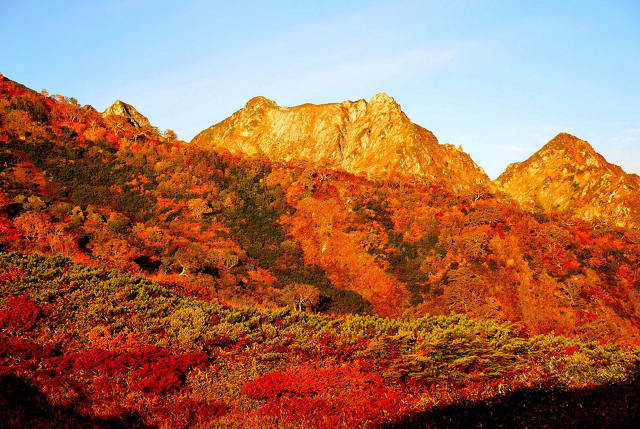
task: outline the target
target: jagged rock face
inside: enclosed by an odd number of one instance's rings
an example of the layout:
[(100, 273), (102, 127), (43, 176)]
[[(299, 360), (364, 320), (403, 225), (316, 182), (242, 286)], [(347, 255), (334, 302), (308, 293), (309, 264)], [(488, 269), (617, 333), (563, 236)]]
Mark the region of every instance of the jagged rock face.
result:
[(117, 99), (113, 104), (106, 109), (102, 114), (103, 117), (112, 116), (120, 116), (126, 118), (129, 123), (134, 126), (138, 128), (146, 127), (151, 125), (149, 121), (145, 116), (141, 114), (131, 105), (123, 102)]
[(227, 150), (232, 153), (267, 157), (277, 161), (302, 160), (364, 176), (374, 180), (400, 178), (440, 183), (458, 192), (490, 181), (482, 169), (475, 164), (467, 154), (451, 145), (441, 145), (431, 132), (411, 122), (394, 99), (385, 94), (377, 94), (368, 102), (362, 100), (320, 105), (306, 104), (293, 107), (282, 107), (263, 97), (253, 98), (241, 109), (225, 120), (203, 131), (193, 139), (192, 143), (200, 146)]
[(640, 176), (633, 174), (628, 174), (619, 167), (609, 163), (591, 147), (589, 143), (568, 134), (560, 133), (526, 161), (509, 165), (503, 174), (494, 181), (495, 185), (504, 192), (520, 202), (537, 206), (547, 210), (571, 210), (576, 216), (589, 220), (602, 218), (616, 225), (635, 228), (640, 226)]

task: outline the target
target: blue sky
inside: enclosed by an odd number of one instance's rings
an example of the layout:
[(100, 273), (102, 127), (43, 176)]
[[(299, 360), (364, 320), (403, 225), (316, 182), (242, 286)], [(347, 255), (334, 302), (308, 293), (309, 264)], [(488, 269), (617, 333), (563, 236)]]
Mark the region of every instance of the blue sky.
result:
[(183, 140), (230, 115), (252, 97), (261, 94), (283, 105), (331, 102), (369, 97), (383, 91), (394, 97), (413, 121), (433, 131), (442, 143), (459, 144), (494, 178), (508, 163), (523, 160), (559, 132), (569, 132), (591, 142), (598, 151), (628, 171), (640, 173), (640, 0), (582, 1), (475, 0), (457, 1), (262, 1), (148, 0), (70, 1), (0, 0), (1, 73), (30, 87), (74, 97), (101, 110), (118, 98), (132, 104), (161, 129), (174, 129)]

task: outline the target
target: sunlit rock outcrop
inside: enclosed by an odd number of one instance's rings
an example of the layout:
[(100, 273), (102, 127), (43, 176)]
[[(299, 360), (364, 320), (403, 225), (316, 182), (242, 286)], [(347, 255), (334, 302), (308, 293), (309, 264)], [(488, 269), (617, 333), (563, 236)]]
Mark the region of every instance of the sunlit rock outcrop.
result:
[(302, 160), (378, 180), (400, 178), (441, 184), (459, 192), (489, 181), (485, 173), (468, 155), (452, 145), (438, 143), (437, 138), (428, 130), (411, 122), (394, 99), (384, 93), (373, 95), (370, 101), (361, 100), (319, 105), (308, 104), (292, 107), (283, 107), (264, 97), (255, 97), (230, 117), (198, 134), (191, 143), (201, 146), (226, 150), (235, 154), (262, 156), (278, 161)]
[(102, 114), (103, 117), (114, 116), (120, 116), (125, 118), (132, 125), (138, 128), (146, 127), (151, 125), (149, 121), (145, 116), (140, 113), (131, 105), (119, 100), (117, 100), (107, 108)]
[(640, 226), (640, 177), (635, 174), (627, 174), (622, 168), (606, 161), (604, 157), (596, 152), (589, 143), (569, 134), (560, 133), (524, 162), (510, 164), (505, 171), (494, 183), (503, 191), (513, 198), (525, 204), (533, 205), (546, 210), (569, 210), (579, 217), (590, 220), (601, 218), (618, 226), (635, 227)]

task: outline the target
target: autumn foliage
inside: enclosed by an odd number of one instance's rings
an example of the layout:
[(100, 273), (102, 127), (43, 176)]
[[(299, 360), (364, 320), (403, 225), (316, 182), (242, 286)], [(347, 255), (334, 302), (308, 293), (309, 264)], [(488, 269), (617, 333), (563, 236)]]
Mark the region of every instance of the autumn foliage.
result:
[(18, 377), (43, 394), (49, 403), (97, 419), (124, 421), (133, 416), (148, 425), (163, 427), (375, 427), (401, 423), (407, 418), (444, 406), (500, 398), (520, 389), (581, 389), (630, 382), (635, 375), (640, 337), (640, 238), (639, 231), (575, 219), (570, 213), (527, 209), (485, 187), (458, 194), (438, 183), (380, 182), (303, 163), (280, 163), (216, 152), (180, 141), (173, 132), (135, 126), (122, 118), (106, 116), (69, 98), (36, 93), (2, 76), (0, 80), (0, 375)]

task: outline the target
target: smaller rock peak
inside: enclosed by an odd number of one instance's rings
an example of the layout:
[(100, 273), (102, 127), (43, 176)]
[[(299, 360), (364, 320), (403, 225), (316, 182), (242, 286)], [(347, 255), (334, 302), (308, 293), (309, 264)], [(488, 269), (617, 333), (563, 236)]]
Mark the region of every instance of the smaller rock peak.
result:
[(117, 99), (107, 108), (107, 111), (111, 110), (115, 110), (128, 112), (136, 109), (133, 106), (121, 100)]
[(120, 116), (126, 118), (129, 123), (134, 126), (140, 128), (144, 126), (149, 126), (151, 125), (149, 121), (145, 116), (141, 114), (131, 105), (120, 100), (115, 100), (102, 114), (103, 117), (114, 116)]
[(579, 138), (571, 134), (564, 132), (559, 132), (552, 140), (552, 141), (558, 139), (556, 140), (561, 140), (566, 142), (570, 142), (581, 141)]
[(246, 103), (245, 108), (275, 108), (279, 105), (274, 101), (267, 98), (263, 96), (257, 96), (252, 98)]
[(544, 148), (569, 152), (573, 152), (578, 151), (586, 154), (595, 153), (593, 147), (588, 142), (568, 133), (561, 132), (557, 135), (544, 146)]
[(118, 99), (113, 102), (105, 111), (105, 113), (116, 114), (114, 115), (130, 114), (131, 111), (136, 109), (133, 106)]
[(372, 96), (369, 102), (369, 104), (378, 104), (393, 105), (397, 105), (396, 100), (383, 92), (376, 94)]

